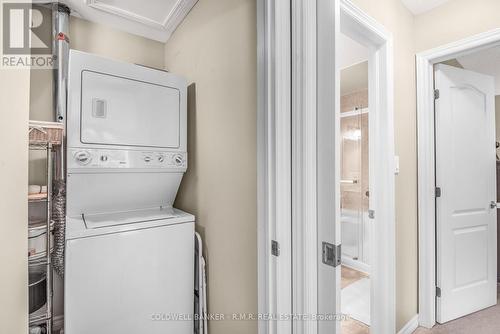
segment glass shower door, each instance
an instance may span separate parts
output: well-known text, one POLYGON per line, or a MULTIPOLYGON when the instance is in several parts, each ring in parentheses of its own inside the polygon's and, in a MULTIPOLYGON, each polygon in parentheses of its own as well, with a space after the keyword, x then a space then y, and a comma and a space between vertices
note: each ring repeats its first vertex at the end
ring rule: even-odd
POLYGON ((367 241, 365 224, 367 223, 366 215, 368 208, 368 132, 368 117, 367 110, 357 109, 353 111, 344 113, 341 117, 341 136, 342 140, 341 149, 341 222, 342 244, 342 254, 345 260, 359 261, 368 264, 368 254, 365 241, 367 241))

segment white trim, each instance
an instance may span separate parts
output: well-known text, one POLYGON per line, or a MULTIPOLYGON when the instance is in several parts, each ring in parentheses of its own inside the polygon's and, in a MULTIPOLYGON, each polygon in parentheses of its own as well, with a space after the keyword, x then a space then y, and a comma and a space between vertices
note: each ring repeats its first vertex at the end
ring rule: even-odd
POLYGON ((164 29, 166 31, 166 35, 167 41, 177 28, 187 16, 191 10, 196 4, 199 0, 179 0, 166 19, 163 23, 164 29))
POLYGON ((411 334, 417 329, 419 325, 418 320, 419 317, 418 314, 417 314, 404 325, 398 333, 399 334, 411 334))
POLYGON ((167 32, 167 40, 176 28, 187 15, 197 2, 199 0, 178 0, 163 20, 157 21, 111 4, 104 3, 99 0, 87 0, 86 3, 88 7, 121 17, 128 20, 134 21, 158 30, 163 30, 167 32))
MULTIPOLYGON (((340 72, 339 68, 337 44, 340 39, 340 0, 329 1, 317 0, 317 23, 317 108, 316 112, 317 122, 316 130, 317 144, 317 165, 315 186, 317 193, 317 234, 315 244, 305 245, 306 249, 316 247, 317 251, 308 261, 317 263, 318 309, 318 314, 332 314, 341 312, 340 295, 341 268, 327 265, 322 262, 322 242, 338 245, 341 243, 340 222, 340 160, 340 72)), ((318 333, 340 333, 340 321, 318 321, 318 333)))
MULTIPOLYGON (((291 284, 291 115, 290 64, 291 59, 290 48, 290 3, 286 1, 259 0, 257 4, 258 54, 258 113, 257 128, 258 194, 258 311, 262 314, 292 314, 291 284), (271 240, 277 240, 280 245, 280 257, 272 256, 270 246, 271 240)), ((259 334, 291 334, 291 321, 271 321, 259 320, 259 334)))
POLYGON ((173 8, 167 13, 164 19, 160 20, 155 20, 139 14, 99 0, 66 0, 65 2, 72 10, 72 15, 103 24, 105 24, 117 29, 165 43, 191 10, 196 4, 198 0, 177 0, 173 8))
POLYGON ((436 313, 435 304, 435 270, 436 260, 435 237, 435 207, 434 132, 434 99, 433 95, 434 85, 433 65, 445 60, 454 58, 486 48, 491 47, 500 43, 500 28, 482 33, 423 52, 416 54, 417 96, 418 176, 418 197, 419 279, 419 324, 430 329, 436 322, 435 317, 436 313))
MULTIPOLYGON (((258 248, 257 250, 258 305, 258 312, 261 314, 269 314, 271 310, 269 284, 270 279, 269 272, 269 230, 267 218, 268 217, 267 180, 267 130, 266 126, 267 104, 267 79, 266 79, 268 55, 267 50, 267 40, 268 30, 266 22, 266 0, 258 0, 256 4, 257 32, 257 235, 258 248)), ((272 332, 268 330, 268 322, 258 320, 258 334, 267 334, 272 332)))
MULTIPOLYGON (((316 181, 316 90, 316 1, 291 0, 292 6, 292 65, 292 176, 292 235, 293 239, 292 262, 292 277, 293 313, 313 315, 318 314, 317 263, 316 258, 317 250, 316 181)), ((300 321, 293 321, 293 333, 316 334, 318 330, 316 321, 300 321)))
POLYGON ((378 227, 373 232, 370 244, 375 246, 371 249, 372 258, 370 267, 371 287, 371 334, 396 333, 395 268, 395 159, 393 108, 394 99, 393 80, 393 56, 392 35, 381 25, 347 0, 342 0, 341 5, 341 30, 345 34, 370 48, 371 54, 369 60, 369 127, 370 139, 369 143, 370 165, 370 208, 375 211, 375 219, 371 223, 378 227))
MULTIPOLYGON (((102 11, 118 16, 122 17, 128 20, 132 20, 151 27, 157 29, 165 29, 165 24, 169 17, 169 13, 166 18, 160 22, 149 18, 110 4, 104 3, 99 0, 87 0, 86 2, 88 6, 94 9, 102 11)), ((175 4, 174 8, 179 5, 179 1, 175 4)))

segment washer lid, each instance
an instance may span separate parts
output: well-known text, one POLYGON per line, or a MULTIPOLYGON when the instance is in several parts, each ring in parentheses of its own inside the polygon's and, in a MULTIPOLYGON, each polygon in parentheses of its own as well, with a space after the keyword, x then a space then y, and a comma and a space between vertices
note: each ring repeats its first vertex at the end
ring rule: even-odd
POLYGON ((122 225, 160 220, 172 218, 177 216, 172 207, 158 207, 154 208, 150 208, 138 210, 119 212, 82 215, 86 228, 93 229, 122 225))
POLYGON ((163 226, 174 226, 176 225, 195 222, 195 217, 191 214, 187 213, 175 208, 165 207, 161 209, 159 207, 152 209, 129 210, 125 212, 121 212, 102 214, 66 216, 66 240, 71 240, 89 237, 95 237, 108 234, 129 232, 158 227, 163 226), (173 217, 168 215, 162 216, 170 218, 156 219, 160 216, 153 214, 154 211, 158 213, 159 211, 166 212, 172 212, 173 217), (119 217, 125 217, 125 220, 119 220, 119 217), (88 225, 89 220, 92 223, 90 228, 88 225), (83 220, 85 215, 87 223, 83 220), (107 215, 108 219, 102 219, 107 215), (144 220, 146 219, 154 219, 152 220, 144 220))

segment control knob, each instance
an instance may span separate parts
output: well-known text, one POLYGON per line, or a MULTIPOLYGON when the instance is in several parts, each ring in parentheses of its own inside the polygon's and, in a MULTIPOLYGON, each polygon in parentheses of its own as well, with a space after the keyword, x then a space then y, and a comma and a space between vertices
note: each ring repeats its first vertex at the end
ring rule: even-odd
POLYGON ((81 165, 87 165, 92 159, 92 158, 89 152, 85 151, 77 151, 74 156, 76 161, 81 165))
POLYGON ((182 156, 183 155, 176 155, 173 157, 174 163, 175 165, 180 166, 183 164, 184 160, 182 156))

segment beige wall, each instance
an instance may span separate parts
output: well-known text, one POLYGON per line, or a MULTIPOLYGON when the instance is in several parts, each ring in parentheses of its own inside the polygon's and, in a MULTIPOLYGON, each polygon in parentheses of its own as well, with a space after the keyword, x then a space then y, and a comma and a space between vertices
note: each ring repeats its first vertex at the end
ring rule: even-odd
POLYGON ((0 141, 2 145, 0 157, 0 275, 0 320, 1 328, 0 332, 5 333, 19 334, 27 332, 27 315, 28 311, 27 300, 27 249, 28 245, 27 224, 27 182, 28 172, 27 168, 28 148, 27 134, 28 128, 29 91, 30 70, 0 69, 0 124, 2 128, 0 132, 0 141))
POLYGON ((414 52, 414 17, 403 5, 400 0, 354 0, 353 2, 383 25, 393 34, 394 46, 394 93, 395 97, 394 106, 396 150, 396 154, 400 156, 400 173, 396 178, 396 317, 398 330, 412 318, 417 312, 417 197, 416 142, 416 112, 415 89, 414 52))
MULTIPOLYGON (((78 50, 93 53, 114 59, 131 63, 136 63, 162 69, 164 64, 164 44, 151 40, 114 29, 106 26, 77 18, 71 16, 70 25, 70 48, 78 50)), ((52 71, 48 70, 31 70, 30 119, 53 121, 52 94, 52 71)))
POLYGON ((429 49, 476 34, 500 27, 500 1, 496 0, 453 0, 431 11, 415 17, 415 29, 416 51, 419 52, 429 49))
MULTIPOLYGON (((257 267, 256 138, 256 0, 200 0, 166 44, 165 53, 165 68, 174 73, 184 75, 189 81, 196 83, 196 97, 191 86, 188 110, 188 143, 189 167, 176 202, 177 207, 194 213, 197 217, 197 230, 203 235, 208 263, 208 308, 211 313, 257 312, 257 267)), ((257 323, 241 321, 210 321, 209 330, 213 333, 257 333, 257 323)))

